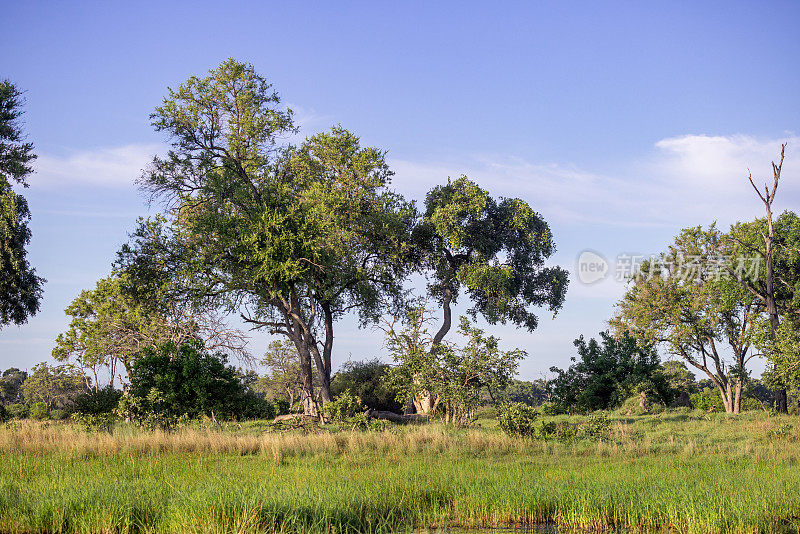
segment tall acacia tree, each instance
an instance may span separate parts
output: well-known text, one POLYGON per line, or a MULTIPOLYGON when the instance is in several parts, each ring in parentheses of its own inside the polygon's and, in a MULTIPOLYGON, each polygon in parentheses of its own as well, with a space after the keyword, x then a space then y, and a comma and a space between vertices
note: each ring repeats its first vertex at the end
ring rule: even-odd
POLYGON ((38 310, 45 280, 37 275, 28 262, 26 248, 32 236, 29 228, 30 212, 26 199, 14 191, 13 185, 28 186, 27 178, 33 171, 31 164, 36 157, 32 143, 25 141, 20 123, 23 101, 22 93, 8 80, 0 81, 0 328, 11 323, 19 325, 25 323, 28 317, 35 314, 38 310))
MULTIPOLYGON (((335 321, 350 310, 357 310, 365 323, 377 317, 384 303, 400 300, 408 236, 414 217, 413 207, 387 189, 391 175, 382 150, 361 147, 358 138, 340 127, 306 140, 300 147, 279 144, 280 139, 296 132, 290 110, 281 108, 278 96, 252 66, 228 59, 204 78, 192 78, 168 95, 152 116, 154 128, 170 134, 172 147, 165 157, 155 158, 140 180, 144 190, 165 201, 180 259, 172 265, 185 270, 192 283, 191 295, 206 306, 222 306, 241 313, 242 318, 256 328, 287 336, 298 350, 303 378, 302 399, 307 412, 315 411, 312 392, 312 365, 318 369, 323 399, 330 400, 330 374, 335 321)), ((137 247, 123 254, 122 263, 136 263, 137 247)))
MULTIPOLYGON (((568 284, 568 272, 561 268, 545 266, 545 262, 555 251, 555 244, 547 222, 525 202, 517 198, 495 199, 464 175, 457 179, 432 189, 426 196, 424 215, 414 231, 417 259, 428 280, 428 294, 442 306, 443 320, 433 339, 432 350, 436 351, 452 327, 452 308, 462 293, 466 293, 472 305, 467 312, 474 319, 479 315, 492 324, 509 322, 532 331, 538 326, 538 318, 532 308, 544 307, 556 313, 563 304, 568 284)), ((414 400, 416 410, 426 413, 435 405, 435 401, 423 395, 414 400)))

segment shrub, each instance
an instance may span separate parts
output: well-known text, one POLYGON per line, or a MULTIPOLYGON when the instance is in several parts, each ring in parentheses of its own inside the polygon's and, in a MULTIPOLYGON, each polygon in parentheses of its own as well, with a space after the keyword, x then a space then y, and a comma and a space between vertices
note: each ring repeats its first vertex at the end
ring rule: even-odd
POLYGON ((344 391, 333 401, 329 402, 324 405, 325 414, 333 421, 342 421, 354 416, 364 411, 365 407, 359 398, 348 391, 344 391))
POLYGON ((694 408, 705 412, 711 411, 716 412, 724 412, 724 405, 718 392, 712 389, 704 388, 700 392, 692 394, 690 396, 691 403, 694 408))
POLYGON ((162 392, 156 388, 152 388, 144 397, 133 395, 122 396, 115 415, 129 419, 139 426, 148 430, 162 429, 168 431, 174 428, 177 424, 180 416, 168 407, 168 402, 162 392))
POLYGON ((291 409, 291 406, 288 400, 282 399, 278 399, 275 404, 275 408, 278 415, 282 415, 289 414, 291 409))
POLYGON ((118 418, 115 413, 106 413, 90 414, 74 412, 71 417, 75 424, 84 430, 89 431, 99 431, 112 432, 114 426, 118 418))
POLYGON ((391 366, 376 360, 357 362, 346 362, 340 371, 336 373, 331 383, 331 390, 334 397, 338 397, 346 391, 359 398, 364 405, 373 410, 399 412, 403 411, 403 406, 396 400, 397 392, 388 385, 387 374, 391 366))
POLYGON ((59 409, 55 409, 50 411, 50 418, 54 420, 62 420, 66 419, 70 415, 68 411, 67 410, 59 409))
POLYGON ((236 411, 239 419, 273 419, 276 415, 276 409, 274 405, 266 399, 251 391, 242 395, 239 401, 239 405, 236 411))
POLYGON ((500 428, 505 432, 510 435, 525 437, 533 437, 535 430, 535 423, 538 415, 535 409, 523 403, 516 402, 504 403, 498 406, 498 419, 500 428))
POLYGON ((546 416, 550 416, 559 415, 565 413, 559 407, 558 405, 552 402, 545 402, 539 408, 542 415, 546 416))
POLYGON ((42 420, 48 418, 49 412, 47 405, 43 402, 38 402, 31 405, 29 413, 29 417, 33 419, 42 420))
POLYGON ((6 409, 4 405, 0 404, 0 423, 3 423, 9 420, 11 416, 10 415, 7 409, 6 409))
POLYGON ((604 412, 594 412, 589 415, 586 423, 584 425, 585 434, 589 437, 601 439, 608 439, 610 436, 612 420, 608 413, 604 412))
POLYGON ((93 391, 83 393, 77 396, 74 403, 74 411, 86 414, 100 414, 113 412, 117 407, 122 396, 122 392, 109 386, 93 391))
POLYGON ((7 405, 7 410, 10 417, 16 419, 26 419, 29 415, 29 408, 26 404, 19 403, 7 405))

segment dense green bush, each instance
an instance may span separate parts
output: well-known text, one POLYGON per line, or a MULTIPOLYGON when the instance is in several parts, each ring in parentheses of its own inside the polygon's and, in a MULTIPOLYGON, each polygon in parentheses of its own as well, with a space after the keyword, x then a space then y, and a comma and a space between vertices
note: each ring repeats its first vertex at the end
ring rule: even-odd
POLYGON ((589 416, 586 423, 584 424, 583 429, 586 436, 599 439, 608 439, 610 436, 612 425, 612 420, 609 414, 605 412, 592 412, 589 416))
POLYGON ((74 402, 73 411, 85 414, 100 414, 113 412, 117 407, 122 396, 122 392, 109 385, 103 388, 86 392, 77 396, 74 402))
POLYGON ((29 408, 27 405, 20 403, 16 403, 7 406, 6 408, 10 417, 16 419, 26 419, 29 415, 29 408))
POLYGON ((8 421, 11 417, 4 405, 0 404, 0 422, 4 422, 8 421))
POLYGON ((364 412, 365 408, 360 398, 354 395, 348 391, 344 391, 334 400, 324 405, 324 410, 327 417, 334 421, 342 421, 355 416, 364 412))
POLYGON ((115 413, 100 413, 94 414, 75 412, 71 416, 73 422, 79 427, 87 431, 100 431, 111 432, 118 419, 115 413))
POLYGON ((63 420, 69 417, 71 413, 67 410, 61 409, 55 409, 50 411, 50 418, 54 420, 63 420))
POLYGON ((693 407, 698 410, 709 412, 724 412, 724 405, 722 399, 717 391, 709 388, 703 388, 698 392, 690 395, 690 400, 693 407))
POLYGON ((249 390, 240 397, 236 411, 236 416, 240 419, 272 419, 277 415, 275 405, 259 395, 249 390))
POLYGON ((282 415, 289 414, 291 410, 291 405, 288 400, 282 399, 278 399, 275 404, 276 415, 282 415))
POLYGON ((275 413, 272 405, 252 392, 249 388, 242 373, 228 364, 225 355, 207 353, 200 342, 190 342, 177 347, 171 343, 143 350, 137 357, 130 373, 130 394, 121 398, 119 405, 120 414, 147 427, 173 428, 180 418, 194 418, 205 415, 218 420, 271 417, 275 413))
POLYGON ((498 405, 498 419, 500 428, 507 434, 524 437, 533 437, 535 430, 535 424, 538 415, 536 410, 526 404, 519 402, 509 402, 498 405))
POLYGON ((397 392, 387 384, 387 373, 391 366, 376 359, 362 362, 346 362, 340 371, 335 374, 331 383, 331 390, 334 397, 338 397, 346 391, 359 398, 364 405, 373 410, 402 412, 403 406, 396 400, 397 392))
POLYGON ((42 402, 36 402, 30 406, 29 415, 30 418, 38 420, 42 420, 49 417, 49 411, 46 403, 42 402))

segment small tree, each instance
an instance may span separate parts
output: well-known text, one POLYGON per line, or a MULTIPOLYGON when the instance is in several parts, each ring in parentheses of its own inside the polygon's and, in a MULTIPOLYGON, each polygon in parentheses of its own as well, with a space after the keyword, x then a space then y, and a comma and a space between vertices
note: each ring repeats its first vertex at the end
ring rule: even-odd
POLYGON ((70 408, 76 397, 87 389, 84 375, 72 366, 66 365, 51 366, 44 362, 34 366, 30 375, 22 384, 21 391, 26 404, 31 405, 38 402, 43 402, 49 410, 70 408))
POLYGON ((551 382, 554 400, 567 409, 573 409, 581 411, 606 410, 620 406, 626 398, 636 393, 643 393, 665 404, 672 400, 673 393, 662 373, 658 355, 652 346, 642 345, 629 335, 625 334, 616 339, 607 332, 600 332, 600 342, 594 339, 587 341, 582 336, 574 341, 579 356, 571 358, 576 362, 565 371, 555 367, 550 370, 558 375, 551 382))
POLYGON ((21 392, 21 387, 28 376, 27 372, 14 368, 9 368, 4 371, 0 377, 0 404, 11 404, 20 402, 21 392))
POLYGON ((296 348, 290 340, 277 340, 270 343, 267 351, 259 363, 268 369, 267 374, 258 378, 254 385, 255 390, 270 400, 288 399, 290 407, 294 405, 295 401, 299 399, 303 386, 303 380, 300 362, 296 348))
POLYGON ((441 343, 432 348, 433 341, 427 333, 424 307, 410 311, 405 329, 397 332, 391 324, 387 331, 387 344, 398 364, 390 373, 389 383, 399 391, 398 400, 406 400, 423 392, 429 393, 435 400, 434 406, 441 406, 446 422, 461 426, 467 425, 473 420, 475 410, 479 404, 481 391, 485 388, 502 389, 516 373, 519 361, 527 355, 523 350, 500 351, 498 338, 485 335, 482 330, 471 325, 465 316, 460 318, 459 333, 466 338, 466 344, 462 347, 441 343))
POLYGON ((707 230, 697 227, 683 229, 667 252, 656 261, 645 261, 633 277, 631 286, 617 306, 617 315, 609 322, 619 333, 628 332, 640 341, 664 346, 669 352, 705 374, 716 385, 728 413, 739 413, 742 391, 748 375, 748 363, 760 353, 751 349, 761 336, 760 318, 763 308, 758 298, 732 277, 723 275, 727 269, 736 269, 736 257, 724 253, 724 239, 713 224, 707 230))

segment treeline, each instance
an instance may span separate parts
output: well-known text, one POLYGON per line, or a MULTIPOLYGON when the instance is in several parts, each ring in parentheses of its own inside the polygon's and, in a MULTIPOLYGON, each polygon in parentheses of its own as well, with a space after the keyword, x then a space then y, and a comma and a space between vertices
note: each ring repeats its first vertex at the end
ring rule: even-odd
MULTIPOLYGON (((339 125, 294 143, 299 131, 292 113, 266 79, 251 66, 231 59, 171 90, 151 116, 152 127, 165 136, 170 149, 154 156, 137 181, 144 194, 164 208, 160 215, 140 221, 120 250, 108 276, 80 294, 65 311, 71 320, 52 351, 58 367, 38 366, 21 386, 43 373, 66 377, 85 391, 38 396, 24 393, 8 405, 45 404, 48 411, 66 409, 65 400, 127 388, 114 409, 118 415, 168 426, 182 416, 242 417, 296 410, 312 417, 367 409, 425 416, 438 414, 453 424, 469 424, 482 404, 521 400, 566 412, 614 409, 631 403, 643 410, 680 404, 738 413, 756 398, 765 408, 786 412, 800 373, 800 220, 794 212, 772 213, 785 157, 773 164, 773 183, 762 188, 749 179, 765 208, 765 216, 721 231, 716 226, 684 228, 666 251, 632 267, 627 291, 599 340, 578 338, 575 363, 546 382, 522 383, 513 380, 525 350, 501 350, 499 340, 475 326, 476 319, 536 330, 540 311, 559 312, 569 283, 567 270, 547 264, 556 247, 547 221, 522 199, 495 197, 464 175, 432 187, 419 205, 391 189, 392 172, 383 149, 363 146, 358 136, 339 125), (351 364, 334 377, 332 365, 338 321, 348 313, 383 330, 393 365, 351 364), (262 363, 271 370, 265 378, 233 368, 227 359, 254 362, 243 331, 230 327, 230 317, 239 318, 249 329, 276 337, 262 363), (749 376, 753 358, 767 357, 768 369, 761 383, 749 376), (405 284, 412 275, 426 278, 425 291, 409 291, 405 284), (468 305, 467 318, 451 316, 457 302, 468 305), (659 362, 659 348, 684 365, 659 362), (688 368, 704 377, 696 385, 688 368), (684 376, 679 388, 673 375, 684 376)), ((6 81, 0 88, 0 126, 2 227, 0 324, 20 324, 38 309, 43 282, 25 260, 30 212, 11 184, 25 184, 34 155, 19 128, 21 93, 6 81)))

